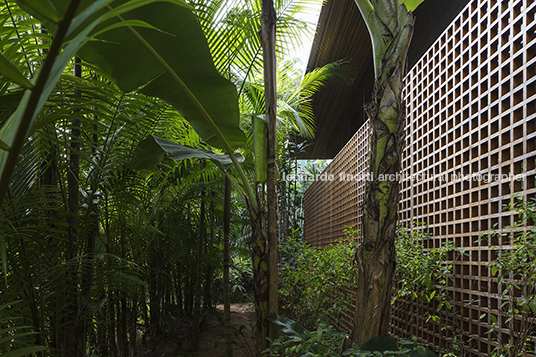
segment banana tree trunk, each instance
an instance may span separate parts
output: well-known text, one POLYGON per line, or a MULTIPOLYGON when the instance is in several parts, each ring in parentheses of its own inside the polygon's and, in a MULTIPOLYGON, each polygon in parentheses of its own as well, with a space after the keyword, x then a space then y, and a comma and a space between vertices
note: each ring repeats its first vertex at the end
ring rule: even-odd
POLYGON ((391 295, 395 273, 395 244, 396 226, 398 218, 400 164, 404 141, 405 117, 405 106, 402 97, 403 79, 408 48, 412 37, 414 20, 411 12, 407 12, 405 5, 399 5, 397 0, 356 0, 371 35, 373 47, 376 80, 372 102, 365 106, 372 130, 370 164, 369 168, 372 180, 367 183, 363 215, 363 240, 356 254, 358 273, 356 309, 352 341, 360 345, 374 337, 387 335, 389 326, 391 295))

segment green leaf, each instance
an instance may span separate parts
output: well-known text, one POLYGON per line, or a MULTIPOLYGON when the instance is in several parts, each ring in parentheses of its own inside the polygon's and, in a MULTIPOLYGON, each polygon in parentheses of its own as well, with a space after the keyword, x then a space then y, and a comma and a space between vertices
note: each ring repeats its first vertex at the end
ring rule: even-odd
POLYGON ((280 331, 286 334, 291 338, 295 338, 300 340, 305 341, 309 339, 306 332, 307 330, 300 324, 284 316, 276 315, 272 314, 266 318, 273 323, 280 331))
POLYGON ((408 11, 413 11, 425 0, 402 0, 399 2, 405 4, 408 11))
POLYGON ((437 355, 431 351, 422 346, 417 344, 416 340, 412 340, 404 339, 399 342, 401 343, 400 344, 402 349, 409 349, 412 351, 409 354, 410 357, 437 357, 437 355))
POLYGON ((48 0, 19 0, 23 3, 27 5, 30 9, 25 8, 31 14, 35 17, 40 17, 39 15, 43 16, 48 20, 54 23, 58 24, 61 20, 54 7, 48 0))
MULTIPOLYGON (((233 163, 228 155, 221 155, 204 149, 196 148, 178 144, 156 136, 152 134, 137 145, 130 166, 136 169, 146 169, 151 167, 160 162, 165 153, 169 154, 174 160, 178 161, 195 158, 203 158, 208 159, 224 167, 228 167, 233 163)), ((243 162, 243 157, 239 155, 238 160, 243 162)))
POLYGON ((182 6, 189 9, 193 9, 189 4, 182 0, 131 0, 123 4, 108 12, 104 18, 105 21, 113 17, 121 15, 126 12, 133 10, 139 7, 147 5, 153 2, 168 2, 177 5, 182 6))
POLYGON ((8 60, 0 51, 0 73, 4 76, 10 80, 26 89, 31 89, 34 85, 8 60))
POLYGON ((10 150, 11 147, 4 142, 5 141, 0 140, 0 149, 7 151, 10 150))
POLYGON ((96 37, 100 35, 100 34, 117 28, 130 26, 137 27, 144 27, 153 29, 158 30, 151 25, 143 21, 135 20, 129 20, 121 23, 115 23, 105 28, 94 34, 94 37, 96 37))
POLYGON ((493 264, 491 271, 492 275, 495 276, 498 270, 499 272, 500 268, 498 266, 494 265, 493 264))
MULTIPOLYGON (((196 17, 191 10, 185 7, 183 1, 156 2, 152 0, 143 0, 135 1, 136 5, 146 4, 131 10, 127 0, 113 1, 114 9, 109 9, 114 15, 119 13, 119 9, 129 10, 120 16, 107 19, 96 28, 96 32, 109 27, 109 30, 99 36, 99 41, 91 41, 78 52, 77 56, 109 73, 121 90, 128 92, 141 88, 141 93, 163 99, 172 105, 192 126, 205 142, 217 148, 234 149, 245 144, 245 136, 239 127, 239 114, 237 92, 234 84, 220 76, 214 66, 207 42, 196 17), (128 27, 112 28, 114 24, 131 20, 138 20, 151 25, 157 29, 128 27)), ((58 9, 66 8, 68 0, 52 0, 58 9)))
MULTIPOLYGON (((9 151, 0 151, 0 173, 1 183, 0 192, 2 192, 0 199, 1 204, 13 169, 13 165, 6 167, 9 158, 17 157, 24 142, 19 145, 14 146, 15 139, 27 138, 36 118, 44 106, 61 75, 66 66, 80 47, 88 40, 87 36, 99 22, 99 18, 83 28, 83 30, 76 35, 59 55, 55 59, 49 72, 38 71, 36 83, 43 78, 45 81, 43 88, 37 95, 37 97, 32 97, 33 92, 27 89, 24 93, 20 102, 16 110, 4 124, 0 130, 0 139, 7 145, 12 147, 9 151), (34 98, 34 102, 30 103, 30 98, 34 98)), ((83 22, 94 14, 94 11, 98 10, 98 5, 102 5, 106 2, 101 0, 93 3, 90 11, 84 11, 71 21, 70 26, 76 21, 83 22)))
POLYGON ((2 357, 12 357, 27 356, 37 352, 46 350, 47 348, 43 346, 32 346, 30 347, 26 347, 18 349, 2 354, 2 357))
POLYGON ((493 324, 496 325, 498 320, 497 321, 497 317, 493 315, 490 315, 490 318, 493 324))

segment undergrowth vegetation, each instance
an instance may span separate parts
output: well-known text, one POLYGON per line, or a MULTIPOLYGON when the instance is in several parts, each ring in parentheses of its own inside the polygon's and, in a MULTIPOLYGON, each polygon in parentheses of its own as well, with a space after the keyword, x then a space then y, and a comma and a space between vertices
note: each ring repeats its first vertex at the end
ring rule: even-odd
POLYGON ((493 246, 498 256, 489 265, 492 274, 500 288, 502 302, 497 309, 488 314, 482 314, 480 318, 488 323, 489 329, 487 333, 491 339, 497 343, 493 352, 493 356, 523 356, 527 353, 534 353, 529 335, 534 331, 535 326, 534 317, 536 310, 536 231, 534 227, 536 220, 536 200, 526 200, 521 196, 516 196, 509 202, 508 209, 514 213, 516 218, 513 224, 494 231, 481 237, 481 241, 493 246), (515 326, 516 333, 505 335, 502 326, 515 326), (508 249, 500 249, 505 245, 508 249))
POLYGON ((288 238, 280 248, 282 257, 279 269, 279 294, 283 311, 290 317, 311 328, 316 324, 319 319, 327 321, 330 317, 338 320, 342 313, 347 313, 347 302, 352 300, 353 296, 352 288, 356 278, 353 260, 357 242, 349 237, 322 249, 318 249, 309 245, 301 236, 288 238))
MULTIPOLYGON (((302 335, 286 333, 272 343, 268 356, 300 356, 304 353, 313 356, 332 356, 338 355, 341 342, 349 332, 341 321, 344 314, 351 318, 352 311, 348 306, 356 296, 352 293, 357 276, 354 272, 354 255, 359 246, 359 233, 352 228, 345 230, 346 236, 337 243, 321 248, 309 246, 300 235, 296 234, 296 238, 289 238, 281 248, 282 254, 279 277, 283 313, 305 327, 302 335)), ((398 228, 396 244, 397 261, 396 272, 397 278, 392 300, 393 308, 402 314, 407 313, 408 326, 405 338, 411 338, 418 333, 417 326, 431 320, 443 325, 442 332, 445 336, 445 341, 440 351, 441 356, 466 356, 471 348, 472 340, 463 329, 461 321, 457 314, 461 302, 466 305, 477 304, 478 300, 455 302, 450 291, 444 288, 454 276, 453 267, 459 260, 468 259, 468 252, 447 241, 440 246, 436 246, 425 225, 413 223, 398 228), (435 306, 432 310, 423 306, 435 306)), ((514 213, 514 223, 501 228, 497 227, 481 235, 479 242, 491 246, 496 253, 492 262, 488 264, 493 279, 500 290, 500 305, 488 313, 484 312, 478 317, 490 326, 486 334, 497 344, 490 355, 498 357, 511 356, 521 356, 532 351, 529 336, 535 328, 533 317, 536 312, 536 227, 536 202, 515 196, 506 208, 514 213), (515 327, 517 333, 510 335, 502 326, 515 327)), ((349 351, 346 355, 367 355, 366 352, 349 351)), ((391 355, 378 353, 373 355, 391 355)))
MULTIPOLYGON (((303 342, 297 350, 303 349, 310 344, 314 345, 325 353, 336 353, 344 336, 348 334, 343 321, 345 315, 351 318, 354 311, 349 307, 355 298, 355 283, 358 278, 354 264, 356 251, 359 247, 359 232, 351 226, 345 230, 345 237, 335 244, 331 244, 323 248, 311 247, 300 235, 295 238, 289 237, 281 247, 281 261, 279 271, 281 308, 284 314, 312 330, 307 343, 303 342), (322 344, 316 339, 322 339, 322 344)), ((451 242, 439 247, 427 247, 431 240, 425 225, 413 224, 407 227, 399 227, 396 241, 397 263, 397 287, 393 292, 392 304, 399 298, 417 304, 434 300, 439 301, 438 310, 444 307, 448 308, 452 306, 448 292, 442 289, 452 271, 452 262, 448 259, 453 257, 456 250, 451 242)), ((284 349, 288 353, 290 346, 297 341, 283 337, 274 344, 279 347, 271 350, 271 354, 284 349)), ((429 314, 424 318, 439 321, 439 316, 435 314, 429 314)))

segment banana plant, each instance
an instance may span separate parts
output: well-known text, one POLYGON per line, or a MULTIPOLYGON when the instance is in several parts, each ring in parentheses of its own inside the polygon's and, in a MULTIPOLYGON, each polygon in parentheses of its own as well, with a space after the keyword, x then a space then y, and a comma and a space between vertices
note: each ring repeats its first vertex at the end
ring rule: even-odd
POLYGON ((374 337, 387 335, 389 324, 391 296, 395 270, 395 245, 396 225, 398 218, 397 209, 399 201, 399 184, 398 179, 401 167, 401 155, 403 150, 405 126, 405 105, 402 97, 403 79, 406 69, 406 59, 414 28, 414 18, 411 12, 424 0, 355 0, 368 29, 372 41, 375 82, 372 102, 364 106, 372 129, 370 145, 371 152, 369 169, 373 180, 367 183, 363 210, 363 239, 357 254, 358 275, 355 316, 352 341, 358 344, 362 344, 374 337))
POLYGON ((54 38, 42 67, 32 80, 25 77, 8 58, 0 55, 0 72, 15 84, 26 90, 17 108, 0 130, 0 204, 5 195, 10 177, 22 146, 26 140, 36 119, 66 66, 75 54, 111 74, 118 86, 125 92, 137 90, 147 95, 161 98, 175 107, 207 143, 230 152, 244 143, 245 135, 239 128, 239 116, 236 89, 233 84, 219 75, 214 66, 206 40, 195 16, 188 5, 182 0, 128 0, 84 2, 80 0, 22 1, 22 8, 44 23, 54 38))
MULTIPOLYGON (((264 209, 233 150, 245 143, 245 136, 238 126, 239 116, 236 89, 234 85, 220 76, 214 67, 207 44, 196 18, 186 4, 179 0, 156 1, 118 0, 113 2, 104 1, 98 6, 93 3, 81 2, 78 12, 73 10, 73 22, 78 25, 91 24, 88 28, 75 28, 64 36, 64 40, 70 47, 75 38, 80 40, 80 46, 73 48, 72 53, 109 73, 119 87, 126 92, 137 90, 144 94, 160 98, 171 104, 182 116, 186 118, 205 142, 224 151, 234 167, 239 177, 235 184, 245 201, 252 223, 256 247, 253 261, 256 268, 259 303, 259 320, 264 324, 258 331, 265 331, 267 324, 266 320, 264 282, 267 274, 264 209), (87 18, 76 21, 76 14, 85 12, 91 10, 87 18)), ((57 34, 61 27, 52 20, 54 16, 46 16, 40 11, 25 4, 24 8, 42 21, 51 32, 57 34)), ((71 4, 64 0, 54 0, 49 3, 59 18, 64 18, 71 4)), ((266 146, 262 138, 258 142, 261 149, 266 146)), ((16 156, 10 147, 9 153, 16 162, 16 156)), ((264 129, 261 124, 257 131, 262 133, 264 129)), ((42 97, 44 102, 49 93, 44 93, 42 97)), ((36 110, 33 120, 40 110, 36 110)), ((7 178, 3 183, 7 188, 7 178)))
MULTIPOLYGON (((266 210, 263 197, 252 193, 267 180, 267 139, 266 122, 262 114, 265 110, 264 99, 264 88, 261 83, 243 83, 242 116, 251 119, 250 127, 252 140, 250 147, 246 147, 245 155, 254 152, 254 177, 246 176, 244 157, 237 153, 218 154, 201 148, 194 148, 175 143, 153 135, 139 143, 134 153, 131 166, 136 169, 147 169, 159 162, 166 153, 177 161, 194 158, 204 158, 211 161, 224 171, 243 201, 248 212, 251 225, 251 238, 255 291, 255 299, 257 315, 257 348, 258 354, 265 349, 269 326, 266 317, 270 314, 268 310, 268 253, 265 248, 267 235, 266 210), (232 166, 238 172, 238 177, 231 175, 228 168, 232 166), (238 168, 234 162, 239 162, 238 168), (237 158, 232 160, 231 155, 237 158)), ((277 95, 279 111, 275 114, 282 134, 287 130, 298 130, 302 136, 312 136, 314 121, 310 105, 312 95, 331 80, 348 81, 350 70, 343 62, 335 62, 306 74, 301 81, 286 85, 277 95)), ((281 75, 288 74, 285 67, 281 67, 281 75)))

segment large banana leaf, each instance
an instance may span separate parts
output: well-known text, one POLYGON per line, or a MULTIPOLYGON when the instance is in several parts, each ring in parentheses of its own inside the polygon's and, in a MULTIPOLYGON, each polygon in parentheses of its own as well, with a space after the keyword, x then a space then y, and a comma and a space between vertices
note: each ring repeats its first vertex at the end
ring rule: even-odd
MULTIPOLYGON (((226 149, 223 139, 232 150, 244 144, 246 135, 239 129, 239 113, 236 87, 229 81, 220 76, 215 68, 206 40, 196 17, 182 0, 152 2, 105 21, 96 28, 95 33, 109 29, 97 35, 98 40, 90 41, 76 55, 110 73, 117 85, 126 93, 142 87, 141 92, 147 95, 158 97, 173 105, 207 143, 215 147, 226 149), (113 27, 123 21, 137 21, 151 26, 125 27, 113 27)), ((110 3, 109 9, 118 9, 141 0, 117 0, 110 3)), ((69 1, 63 0, 51 0, 60 14, 64 12, 69 1)), ((90 5, 91 1, 82 1, 81 9, 90 5)), ((54 23, 41 18, 48 26, 55 27, 54 23)))
MULTIPOLYGON (((130 165, 136 169, 147 169, 157 164, 163 157, 165 153, 169 154, 174 160, 178 161, 195 158, 202 158, 210 160, 223 169, 227 168, 232 165, 232 161, 228 155, 223 155, 217 154, 208 150, 181 145, 167 140, 154 135, 151 135, 139 143, 134 152, 133 158, 130 165)), ((238 161, 243 161, 243 156, 236 154, 238 161)))

